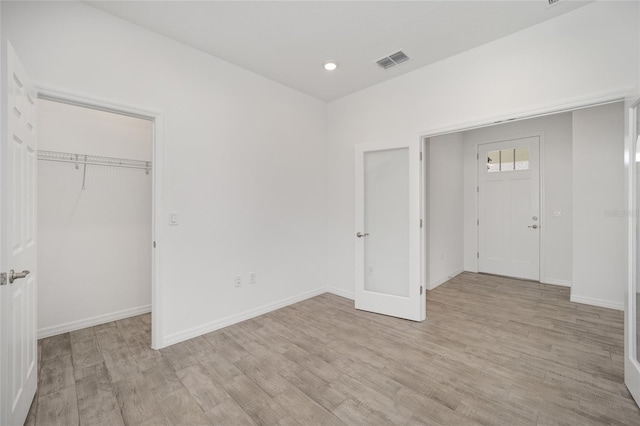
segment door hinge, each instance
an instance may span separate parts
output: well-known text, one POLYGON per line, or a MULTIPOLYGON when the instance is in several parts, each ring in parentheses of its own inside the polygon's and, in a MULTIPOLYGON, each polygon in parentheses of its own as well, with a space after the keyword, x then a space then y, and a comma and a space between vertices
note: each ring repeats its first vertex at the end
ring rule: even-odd
POLYGON ((7 274, 3 272, 4 273, 0 273, 0 286, 2 286, 7 284, 7 274))
POLYGON ((479 194, 479 186, 477 186, 477 191, 479 194))
POLYGON ((423 293, 423 287, 421 284, 420 289, 420 295, 424 294, 423 293))
POLYGON ((153 248, 156 248, 156 241, 153 241, 153 248))
POLYGON ((477 159, 479 160, 479 152, 477 155, 477 159))
POLYGON ((479 227, 479 219, 477 219, 477 224, 479 227))
POLYGON ((423 159, 423 155, 421 151, 420 153, 420 161, 424 160, 423 159))
POLYGON ((477 257, 479 260, 479 252, 477 252, 477 257))
POLYGON ((424 220, 420 219, 420 228, 424 227, 423 226, 423 221, 424 220))

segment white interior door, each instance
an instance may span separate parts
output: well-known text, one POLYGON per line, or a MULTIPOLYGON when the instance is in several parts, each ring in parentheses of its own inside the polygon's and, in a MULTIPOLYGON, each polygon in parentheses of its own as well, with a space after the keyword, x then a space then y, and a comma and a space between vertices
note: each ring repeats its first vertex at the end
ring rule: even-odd
POLYGON ((36 390, 37 381, 36 288, 37 277, 36 270, 36 172, 37 156, 36 119, 36 92, 11 46, 7 42, 2 49, 2 123, 1 153, 2 191, 1 262, 2 272, 6 273, 6 280, 0 288, 1 385, 0 422, 4 425, 23 425, 36 390))
POLYGON ((479 145, 479 224, 479 271, 487 273, 534 280, 539 281, 540 212, 539 165, 539 137, 529 137, 513 140, 479 145))
POLYGON ((420 150, 419 141, 410 145, 381 145, 363 144, 355 147, 355 191, 356 229, 354 233, 356 267, 355 308, 417 321, 425 320, 426 297, 421 286, 420 267, 420 150))
MULTIPOLYGON (((627 296, 625 306, 625 357, 624 370, 625 384, 636 402, 640 405, 640 285, 640 228, 637 214, 629 215, 629 228, 630 234, 629 243, 629 266, 630 276, 627 296)), ((631 107, 628 102, 624 109, 630 112, 627 118, 628 131, 626 148, 629 160, 628 168, 629 174, 629 211, 638 212, 640 196, 640 136, 638 135, 640 127, 640 115, 638 111, 639 106, 631 107)))

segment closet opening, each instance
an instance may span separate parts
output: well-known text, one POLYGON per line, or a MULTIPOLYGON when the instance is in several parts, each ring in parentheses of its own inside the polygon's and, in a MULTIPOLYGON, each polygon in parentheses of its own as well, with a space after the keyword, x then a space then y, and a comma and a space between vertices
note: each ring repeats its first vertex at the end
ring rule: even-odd
POLYGON ((135 346, 160 347, 155 337, 158 331, 152 316, 156 261, 154 224, 156 173, 154 162, 156 123, 152 114, 147 116, 113 108, 40 92, 38 106, 39 139, 38 144, 38 168, 37 223, 39 284, 38 289, 38 339, 83 329, 92 335, 104 330, 112 338, 136 339, 135 346))

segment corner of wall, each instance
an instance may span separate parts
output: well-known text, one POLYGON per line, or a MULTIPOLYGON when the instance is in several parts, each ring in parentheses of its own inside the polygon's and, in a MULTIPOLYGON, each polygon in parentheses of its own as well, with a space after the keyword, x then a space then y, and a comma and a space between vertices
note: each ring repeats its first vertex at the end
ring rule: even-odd
POLYGON ((158 349, 185 341, 219 329, 233 325, 238 323, 302 301, 322 294, 327 292, 327 288, 320 288, 318 289, 306 292, 255 308, 236 314, 174 333, 163 336, 162 341, 159 345, 158 349))
POLYGON ((355 300, 355 294, 354 292, 346 291, 346 290, 335 287, 328 286, 327 288, 326 286, 326 292, 329 293, 342 297, 352 300, 355 300))
POLYGON ((606 308, 624 311, 624 303, 595 298, 581 296, 575 295, 570 295, 570 301, 572 302, 601 307, 606 308))
POLYGON ((465 268, 459 268, 448 274, 436 280, 430 282, 427 286, 427 290, 432 290, 452 279, 454 278, 465 271, 465 268))

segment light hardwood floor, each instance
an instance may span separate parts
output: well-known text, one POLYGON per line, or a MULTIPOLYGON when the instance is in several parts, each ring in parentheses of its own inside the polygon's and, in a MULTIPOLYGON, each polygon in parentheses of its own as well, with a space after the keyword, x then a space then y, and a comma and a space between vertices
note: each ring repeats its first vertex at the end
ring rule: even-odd
POLYGON ((44 339, 39 342, 40 387, 26 424, 33 425, 90 425, 313 424, 554 425, 640 425, 640 412, 623 384, 623 312, 568 302, 567 288, 502 278, 464 273, 427 294, 427 321, 416 323, 354 310, 352 301, 328 293, 159 351, 149 349, 150 316, 145 315, 44 339))

